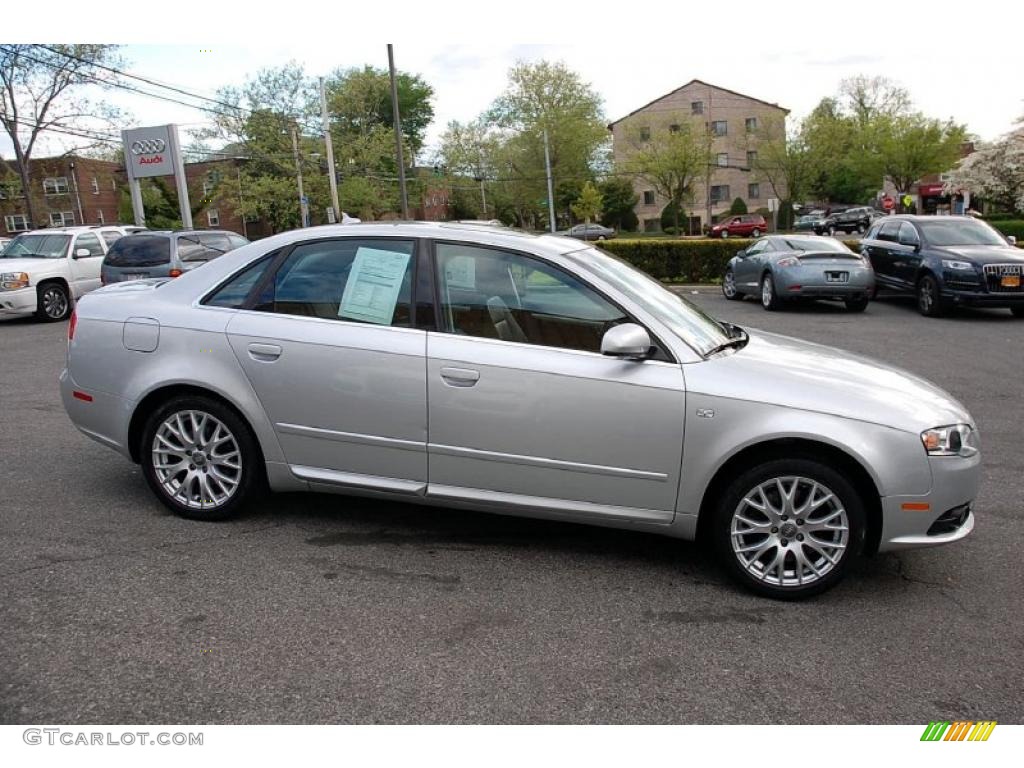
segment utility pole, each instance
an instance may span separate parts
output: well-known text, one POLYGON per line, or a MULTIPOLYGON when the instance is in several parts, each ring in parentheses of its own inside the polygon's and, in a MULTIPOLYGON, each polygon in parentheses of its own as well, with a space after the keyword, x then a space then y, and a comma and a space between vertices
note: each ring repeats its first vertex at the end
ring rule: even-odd
MULTIPOLYGON (((709 228, 712 226, 712 205, 711 192, 712 168, 709 162, 706 174, 706 223, 709 228)), ((713 145, 712 97, 712 88, 709 84, 708 91, 707 134, 709 137, 708 144, 709 150, 713 145)))
POLYGON ((482 218, 487 219, 487 207, 485 191, 485 180, 482 175, 476 178, 480 183, 481 196, 482 208, 482 218))
POLYGON ((307 200, 304 194, 302 174, 298 146, 297 130, 294 125, 291 130, 293 148, 293 152, 297 176, 298 191, 300 204, 301 227, 307 227, 307 213, 308 205, 307 200))
POLYGON ((322 116, 322 127, 325 139, 328 165, 329 178, 333 212, 332 222, 340 222, 340 208, 338 195, 332 137, 330 131, 329 117, 326 100, 324 78, 320 76, 319 81, 322 116))
POLYGON ((545 128, 543 132, 545 158, 546 174, 548 198, 549 217, 550 233, 556 233, 556 225, 551 168, 549 146, 547 129, 545 128))
POLYGON ((410 219, 401 134, 401 123, 398 99, 396 77, 392 44, 387 44, 393 113, 396 148, 403 219, 410 219))

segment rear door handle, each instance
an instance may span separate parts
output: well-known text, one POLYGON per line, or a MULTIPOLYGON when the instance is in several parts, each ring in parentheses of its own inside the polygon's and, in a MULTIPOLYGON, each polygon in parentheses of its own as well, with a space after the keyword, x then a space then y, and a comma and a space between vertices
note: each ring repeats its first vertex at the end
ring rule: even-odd
POLYGON ((475 385, 480 377, 479 372, 475 370, 451 367, 441 367, 440 372, 441 376, 444 381, 451 386, 456 387, 471 387, 475 385))
POLYGON ((248 346, 248 351, 251 358, 260 362, 272 362, 277 360, 282 353, 282 348, 278 345, 258 343, 250 343, 248 346))

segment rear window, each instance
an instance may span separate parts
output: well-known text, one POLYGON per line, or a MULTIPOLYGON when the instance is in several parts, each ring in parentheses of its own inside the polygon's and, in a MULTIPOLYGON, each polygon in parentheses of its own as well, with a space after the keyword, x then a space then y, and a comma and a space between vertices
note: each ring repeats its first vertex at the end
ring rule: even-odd
POLYGON ((170 243, 169 238, 142 234, 135 234, 129 237, 123 237, 112 243, 105 259, 105 264, 115 267, 155 266, 170 263, 170 243))

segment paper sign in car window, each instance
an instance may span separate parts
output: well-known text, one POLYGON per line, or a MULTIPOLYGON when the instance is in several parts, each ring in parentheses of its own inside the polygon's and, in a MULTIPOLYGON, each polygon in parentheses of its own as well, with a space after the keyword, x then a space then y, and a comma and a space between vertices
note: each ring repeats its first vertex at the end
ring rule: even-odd
POLYGON ((360 246, 357 251, 342 297, 338 313, 339 318, 386 325, 392 322, 402 283, 412 255, 360 246))
POLYGON ((475 290, 475 261, 472 256, 456 255, 447 259, 444 266, 445 278, 446 287, 467 290, 475 290))

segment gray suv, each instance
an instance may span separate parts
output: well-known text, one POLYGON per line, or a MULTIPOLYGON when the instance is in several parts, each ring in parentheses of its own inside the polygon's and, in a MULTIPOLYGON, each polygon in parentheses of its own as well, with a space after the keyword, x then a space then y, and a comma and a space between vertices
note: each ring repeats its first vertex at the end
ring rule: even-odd
POLYGON ((176 277, 249 242, 246 238, 229 231, 215 230, 185 230, 181 231, 144 231, 123 237, 112 244, 102 264, 101 282, 107 284, 129 280, 159 277, 176 277))

